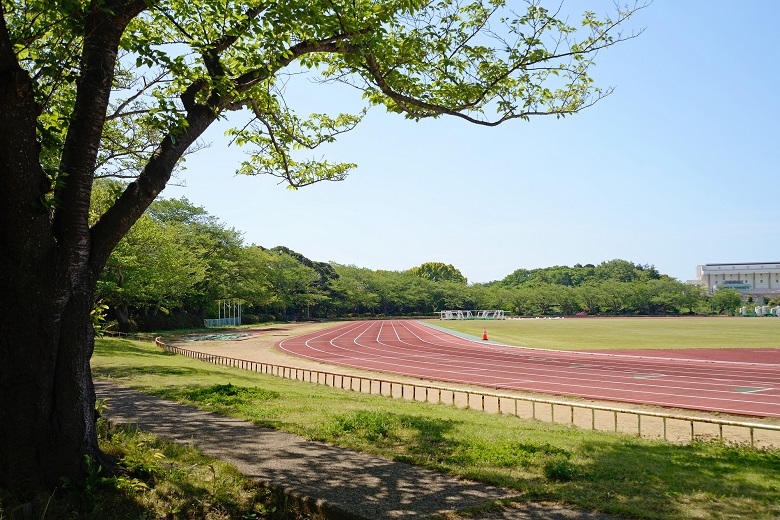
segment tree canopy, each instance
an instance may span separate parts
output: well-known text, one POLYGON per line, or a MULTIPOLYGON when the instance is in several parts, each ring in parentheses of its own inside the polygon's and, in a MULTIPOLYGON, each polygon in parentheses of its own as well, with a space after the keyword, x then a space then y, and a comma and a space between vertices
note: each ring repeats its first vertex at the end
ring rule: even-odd
POLYGON ((459 270, 452 265, 439 262, 427 262, 408 270, 412 274, 435 282, 442 281, 447 281, 465 284, 467 280, 459 270))
POLYGON ((273 320, 403 316, 427 316, 445 309, 501 309, 515 315, 660 315, 733 310, 722 306, 722 294, 708 298, 701 289, 661 275, 653 267, 616 259, 585 267, 556 266, 530 270, 518 269, 502 281, 470 285, 457 267, 440 262, 428 262, 404 271, 373 270, 347 265, 319 262, 281 245, 270 249, 243 243, 239 232, 226 228, 203 208, 195 207, 185 199, 155 201, 115 249, 98 283, 97 294, 108 307, 109 322, 101 324, 110 328, 149 330, 201 326, 203 317, 216 317, 215 298, 238 298, 243 304, 243 322, 247 324, 273 320), (161 247, 149 247, 147 240, 168 239, 161 247), (163 264, 160 257, 179 257, 181 261, 163 264), (198 275, 177 276, 201 265, 198 275), (176 233, 166 236, 166 226, 172 225, 176 233), (522 283, 506 284, 519 279, 522 283))
MULTIPOLYGON (((586 12, 572 25, 562 11, 545 9, 541 1, 528 0, 523 9, 506 0, 285 0, 0 0, 0 232, 0 452, 0 484, 22 493, 56 486, 62 476, 75 479, 84 474, 86 457, 100 458, 93 423, 94 392, 89 365, 94 340, 90 320, 98 281, 116 246, 128 233, 165 241, 165 229, 177 226, 176 208, 164 208, 131 231, 189 154, 203 146, 199 139, 216 120, 231 118, 230 140, 250 151, 239 172, 277 176, 294 189, 323 180, 342 180, 354 164, 331 162, 311 151, 358 125, 363 113, 298 115, 284 98, 284 84, 289 75, 309 70, 324 82, 342 82, 355 88, 369 106, 380 106, 413 120, 450 115, 485 127, 534 116, 567 116, 592 105, 610 91, 596 86, 590 73, 596 53, 633 35, 620 33, 623 24, 642 4, 605 14, 586 12), (96 178, 123 178, 131 181, 111 195, 99 215, 89 205, 96 178)), ((202 256, 186 260, 193 273, 229 273, 235 260, 217 265, 202 256)), ((219 245, 223 231, 201 242, 207 233, 183 238, 200 249, 219 245)), ((144 276, 131 257, 113 259, 144 276)), ((214 284, 201 285, 202 294, 217 294, 214 284)), ((144 295, 150 303, 160 295, 144 295)))
POLYGON ((639 280, 647 280, 658 279, 660 275, 654 266, 637 264, 621 259, 616 259, 605 261, 596 266, 592 264, 577 264, 573 267, 565 266, 555 266, 546 268, 530 269, 519 269, 515 271, 496 283, 509 287, 521 285, 528 283, 547 283, 577 287, 594 280, 605 281, 629 282, 639 280))

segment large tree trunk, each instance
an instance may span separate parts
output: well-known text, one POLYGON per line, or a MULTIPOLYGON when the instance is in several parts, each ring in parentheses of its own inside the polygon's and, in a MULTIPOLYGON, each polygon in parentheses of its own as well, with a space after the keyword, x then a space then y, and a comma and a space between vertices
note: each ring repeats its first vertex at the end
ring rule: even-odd
MULTIPOLYGON (((94 400, 89 364, 93 346, 93 334, 89 319, 95 280, 83 254, 65 257, 53 233, 49 210, 41 202, 49 186, 38 161, 39 150, 35 137, 35 107, 25 76, 16 72, 16 81, 0 81, 0 97, 15 96, 19 104, 4 106, 0 113, 0 183, 6 191, 0 199, 0 348, 0 487, 26 492, 55 487, 61 477, 78 478, 82 473, 85 455, 96 455, 97 446, 93 420, 94 400)), ((88 240, 81 245, 88 248, 88 240)))
POLYGON ((0 250, 0 486, 16 491, 27 491, 52 488, 61 477, 78 477, 85 462, 80 454, 95 454, 97 449, 93 420, 94 397, 89 368, 93 340, 89 320, 94 279, 89 275, 84 261, 65 266, 52 231, 50 212, 44 201, 50 185, 40 166, 36 129, 37 109, 29 76, 18 65, 8 40, 4 23, 0 23, 0 99, 6 100, 0 108, 0 250))
MULTIPOLYGON (((96 278, 116 241, 103 240, 104 247, 95 254, 87 218, 97 149, 101 136, 122 23, 115 21, 113 13, 97 5, 85 18, 85 40, 78 91, 60 167, 63 174, 55 200, 50 199, 51 181, 42 170, 36 126, 40 108, 36 103, 31 77, 19 65, 2 16, 0 20, 0 148, 0 260, 0 486, 23 495, 39 490, 52 490, 63 476, 77 481, 84 475, 85 457, 99 456, 94 424, 94 393, 89 363, 95 345, 90 320, 96 278)), ((134 5, 135 11, 126 13, 125 20, 143 7, 134 5)), ((119 238, 129 226, 113 231, 119 238)))
POLYGON ((54 264, 44 266, 19 265, 16 270, 3 266, 2 285, 4 289, 0 301, 0 482, 13 489, 23 491, 51 489, 61 483, 60 477, 76 480, 82 475, 85 462, 83 455, 97 457, 98 449, 94 425, 94 407, 95 399, 89 363, 93 348, 93 333, 89 320, 89 313, 92 307, 91 277, 84 275, 82 284, 70 288, 69 295, 62 297, 62 281, 56 279, 54 264))
POLYGON ((120 332, 130 332, 129 321, 129 316, 130 310, 128 304, 120 304, 113 308, 115 315, 117 319, 117 327, 120 332))
POLYGON ((100 456, 94 425, 94 392, 89 363, 95 345, 90 318, 96 281, 113 248, 164 188, 178 159, 217 117, 220 98, 212 95, 209 106, 196 103, 196 97, 208 84, 196 80, 181 98, 187 113, 186 130, 174 128, 161 142, 138 177, 90 229, 88 216, 97 155, 100 146, 121 35, 128 23, 148 6, 144 0, 111 0, 91 3, 83 18, 83 44, 75 102, 67 123, 67 134, 62 150, 55 198, 51 198, 52 182, 43 171, 36 125, 42 108, 36 104, 32 77, 20 66, 5 23, 5 14, 0 4, 0 118, 0 318, 0 487, 23 494, 56 488, 63 476, 77 481, 84 476, 85 458, 100 456))

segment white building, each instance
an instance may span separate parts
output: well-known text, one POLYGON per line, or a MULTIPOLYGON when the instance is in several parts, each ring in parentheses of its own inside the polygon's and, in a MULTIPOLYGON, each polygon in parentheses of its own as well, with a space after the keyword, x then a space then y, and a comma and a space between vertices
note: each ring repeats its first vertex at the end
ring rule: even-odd
POLYGON ((696 269, 697 280, 692 282, 705 287, 712 293, 719 288, 733 288, 742 294, 757 297, 766 296, 773 298, 780 295, 780 262, 748 262, 746 263, 718 263, 699 265, 696 269))

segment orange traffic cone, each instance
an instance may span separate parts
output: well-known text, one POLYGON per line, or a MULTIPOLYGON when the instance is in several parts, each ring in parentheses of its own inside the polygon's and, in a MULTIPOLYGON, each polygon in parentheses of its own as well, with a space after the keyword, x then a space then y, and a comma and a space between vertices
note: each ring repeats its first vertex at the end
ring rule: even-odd
POLYGON ((483 331, 482 340, 488 340, 487 331, 486 333, 486 328, 483 328, 483 331))

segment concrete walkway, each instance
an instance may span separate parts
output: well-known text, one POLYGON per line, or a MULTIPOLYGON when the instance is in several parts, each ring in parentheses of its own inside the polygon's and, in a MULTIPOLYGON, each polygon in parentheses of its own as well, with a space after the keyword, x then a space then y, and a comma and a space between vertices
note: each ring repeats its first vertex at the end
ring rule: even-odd
MULTIPOLYGON (((502 498, 510 498, 516 494, 508 490, 459 479, 422 468, 321 443, 309 441, 299 436, 259 427, 245 421, 221 416, 189 406, 150 396, 106 382, 95 382, 98 398, 111 398, 111 407, 105 414, 111 422, 135 425, 141 430, 182 443, 193 443, 205 454, 232 464, 245 474, 295 497, 332 519, 420 519, 450 511, 456 511, 502 498)), ((549 504, 515 504, 504 510, 469 518, 480 520, 515 519, 540 520, 606 520, 614 518, 606 515, 574 511, 549 504)))

